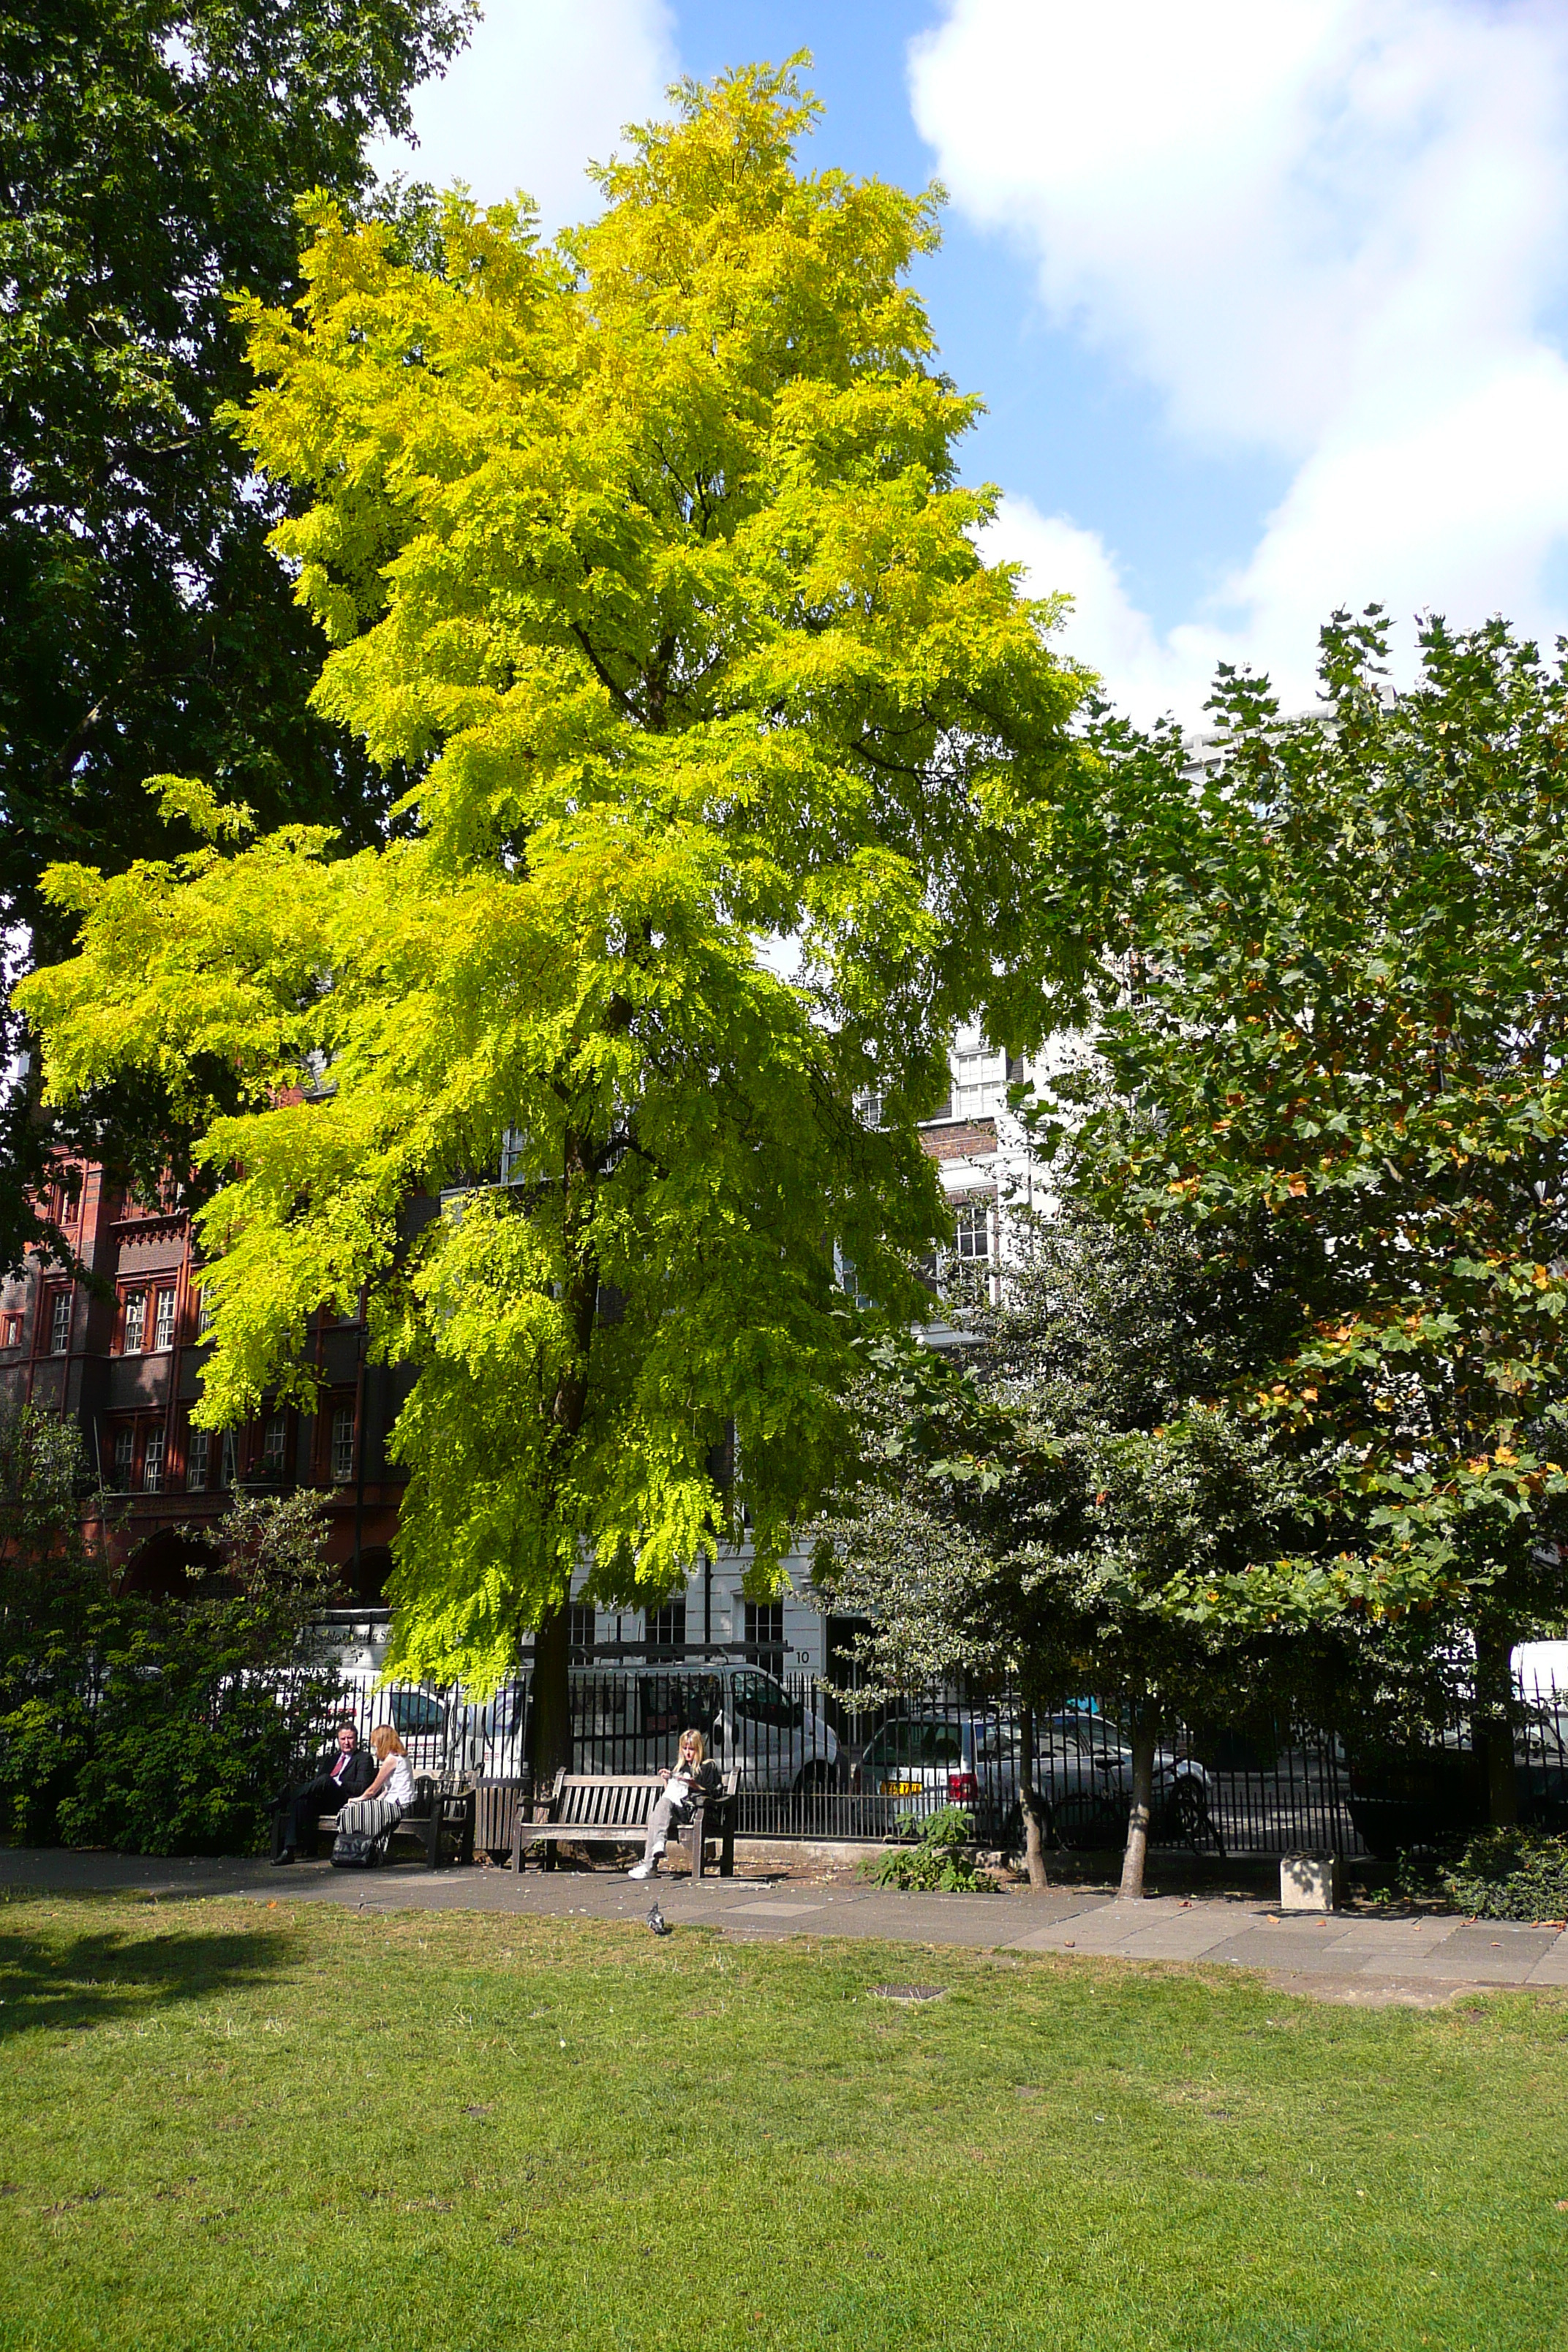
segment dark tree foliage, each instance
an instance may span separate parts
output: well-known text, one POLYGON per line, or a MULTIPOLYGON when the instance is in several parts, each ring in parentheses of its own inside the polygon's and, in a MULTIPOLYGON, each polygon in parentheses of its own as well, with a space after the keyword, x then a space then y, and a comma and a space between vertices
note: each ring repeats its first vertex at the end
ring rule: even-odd
MULTIPOLYGON (((287 300, 297 278, 300 199, 316 187, 363 206, 372 182, 364 145, 380 130, 406 131, 409 90, 459 46, 471 13, 469 0, 34 0, 0 9, 0 902, 45 961, 65 945, 36 885, 49 860, 76 857, 112 870, 167 841, 143 780, 163 772, 199 773, 264 818, 328 821, 360 841, 376 831, 387 788, 353 741, 307 708, 322 647, 265 540, 283 506, 216 416, 249 389, 242 341, 225 298, 232 289, 287 300)), ((0 1142, 0 1260, 14 1261, 34 1231, 24 1189, 37 1170, 41 1137, 18 1095, 0 1142)), ((89 1144, 120 1136, 131 1163, 153 1156, 162 1106, 147 1099, 98 1106, 89 1144)))
POLYGON ((238 1497, 210 1536, 189 1532, 193 1568, 173 1593, 147 1595, 114 1566, 117 1529, 83 1524, 91 1492, 78 1430, 34 1409, 0 1411, 0 1832, 27 1843, 95 1844, 143 1853, 256 1851, 264 1839, 268 1804, 293 1759, 310 1741, 334 1682, 330 1664, 316 1660, 308 1628, 337 1591, 324 1558, 323 1499, 308 1490, 273 1498, 238 1497))
POLYGON ((1568 646, 1549 661, 1499 620, 1462 635, 1435 617, 1422 625, 1417 680, 1395 693, 1386 679, 1388 625, 1375 606, 1359 619, 1337 613, 1321 635, 1321 717, 1286 721, 1266 681, 1222 670, 1211 703, 1215 732, 1200 775, 1180 739, 1108 722, 1098 738, 1111 798, 1123 814, 1127 964, 1100 1019, 1091 1099, 1060 1087, 1059 1124, 1077 1194, 1153 1234, 1173 1219, 1217 1268, 1259 1227, 1294 1258, 1297 1308, 1233 1402, 1287 1450, 1327 1440, 1321 1510, 1298 1550, 1219 1580, 1215 1611, 1267 1625, 1341 1608, 1376 1636, 1363 1646, 1406 1683, 1421 1656, 1472 1665, 1477 1724, 1489 1722, 1494 1816, 1506 1821, 1514 1798, 1507 1660, 1512 1642, 1563 1622, 1568 1515, 1568 646))
POLYGON ((1251 1706, 1268 1710, 1305 1679, 1312 1619, 1266 1627, 1222 1599, 1257 1559, 1299 1548, 1313 1517, 1313 1452, 1289 1450, 1245 1421, 1226 1399, 1271 1358, 1295 1318, 1293 1252, 1259 1223, 1251 1249, 1220 1268, 1173 1221, 1152 1235, 1074 1207, 1053 1223, 1019 1219, 1021 1255, 999 1313, 976 1319, 973 1361, 963 1376, 920 1349, 887 1349, 868 1386, 868 1472, 851 1505, 827 1528, 816 1574, 842 1608, 872 1621, 862 1652, 878 1680, 891 1687, 957 1672, 1012 1674, 1029 1706, 1052 1709, 1089 1691, 1114 1703, 1131 1737, 1134 1789, 1125 1889, 1141 1892, 1150 1775, 1157 1734, 1174 1721, 1235 1720, 1251 1706))

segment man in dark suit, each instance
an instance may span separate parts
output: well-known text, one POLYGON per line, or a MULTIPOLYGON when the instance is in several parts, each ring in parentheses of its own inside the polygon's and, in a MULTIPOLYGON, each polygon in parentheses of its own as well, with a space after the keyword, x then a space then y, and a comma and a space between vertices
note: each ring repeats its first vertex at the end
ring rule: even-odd
POLYGON ((363 1795, 374 1777, 376 1768, 373 1756, 359 1745, 355 1719, 345 1716, 337 1723, 335 1748, 321 1759, 316 1775, 307 1782, 290 1789, 279 1802, 273 1818, 273 1864, 293 1864, 300 1847, 314 1852, 317 1819, 323 1814, 335 1814, 348 1800, 363 1795))

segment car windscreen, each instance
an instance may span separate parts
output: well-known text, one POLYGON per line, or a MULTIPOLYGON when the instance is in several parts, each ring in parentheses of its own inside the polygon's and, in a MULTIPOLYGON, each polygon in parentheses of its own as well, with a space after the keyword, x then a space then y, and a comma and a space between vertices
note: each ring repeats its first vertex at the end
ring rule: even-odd
POLYGON ((718 1676, 698 1675, 661 1674, 639 1676, 637 1686, 639 1726, 644 1735, 673 1735, 689 1727, 710 1733, 721 1709, 721 1693, 718 1676))
POLYGON ((802 1702, 792 1698, 780 1684, 768 1675, 753 1672, 738 1672, 731 1677, 731 1693, 733 1712, 738 1718, 779 1729, 798 1729, 805 1720, 802 1702))
POLYGON ((401 1737, 438 1735, 444 1727, 444 1711, 439 1701, 427 1693, 400 1689, 392 1693, 390 1709, 392 1723, 401 1737))
POLYGON ((885 1725, 865 1749, 863 1761, 873 1766, 899 1764, 943 1765, 960 1762, 963 1757, 961 1735, 949 1726, 931 1721, 902 1719, 885 1725))

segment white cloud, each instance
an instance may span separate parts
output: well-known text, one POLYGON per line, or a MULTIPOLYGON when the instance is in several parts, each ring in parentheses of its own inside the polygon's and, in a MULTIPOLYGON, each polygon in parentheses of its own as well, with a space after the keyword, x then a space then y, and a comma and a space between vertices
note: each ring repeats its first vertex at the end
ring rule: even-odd
POLYGON ((1057 516, 1045 516, 1029 499, 1012 495, 1004 500, 996 520, 982 536, 983 551, 988 561, 1011 561, 1024 567, 1026 591, 1042 596, 1065 590, 1073 599, 1072 610, 1057 642, 1058 649, 1101 673, 1120 708, 1144 724, 1171 709, 1187 725, 1197 725, 1215 659, 1232 652, 1220 633, 1210 627, 1184 625, 1163 638, 1131 600, 1115 558, 1100 534, 1057 516))
POLYGON ((625 122, 666 114, 665 91, 679 69, 668 0, 490 0, 468 46, 442 79, 426 84, 414 100, 416 148, 384 142, 374 156, 383 174, 397 171, 443 185, 464 180, 480 202, 496 202, 523 189, 539 203, 547 230, 589 215, 597 208, 597 194, 584 176, 587 162, 608 160, 625 122))
POLYGON ((1536 630, 1563 625, 1542 587, 1546 559, 1568 532, 1568 370, 1546 324, 1568 287, 1568 12, 1560 4, 1475 5, 1475 0, 1104 0, 1089 10, 1058 0, 952 0, 946 22, 910 53, 914 114, 964 213, 1027 242, 1051 316, 1161 390, 1173 431, 1210 449, 1262 448, 1285 455, 1297 472, 1251 555, 1191 624, 1160 641, 1128 604, 1110 558, 1090 534, 1014 508, 1000 528, 1028 539, 1035 558, 1076 562, 1083 603, 1072 635, 1098 641, 1110 682, 1192 702, 1194 663, 1218 653, 1270 666, 1293 698, 1306 698, 1316 626, 1332 605, 1379 597, 1397 611, 1432 604, 1466 622, 1499 608, 1536 630))

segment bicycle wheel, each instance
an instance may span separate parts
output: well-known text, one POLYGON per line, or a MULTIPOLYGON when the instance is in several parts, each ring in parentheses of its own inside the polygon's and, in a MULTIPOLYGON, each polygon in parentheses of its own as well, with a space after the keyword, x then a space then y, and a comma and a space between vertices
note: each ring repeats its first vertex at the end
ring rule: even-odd
POLYGON ((1065 1797, 1052 1808, 1052 1822, 1057 1843, 1070 1851, 1100 1850, 1120 1846, 1125 1843, 1127 1818, 1126 1812, 1093 1791, 1079 1791, 1065 1797))
POLYGON ((1191 1774, 1184 1774, 1174 1781, 1167 1800, 1171 1823, 1177 1838, 1196 1852, 1200 1843, 1205 1837, 1212 1838, 1220 1858, 1224 1860, 1224 1847, 1209 1812, 1205 1792, 1201 1783, 1191 1774))

